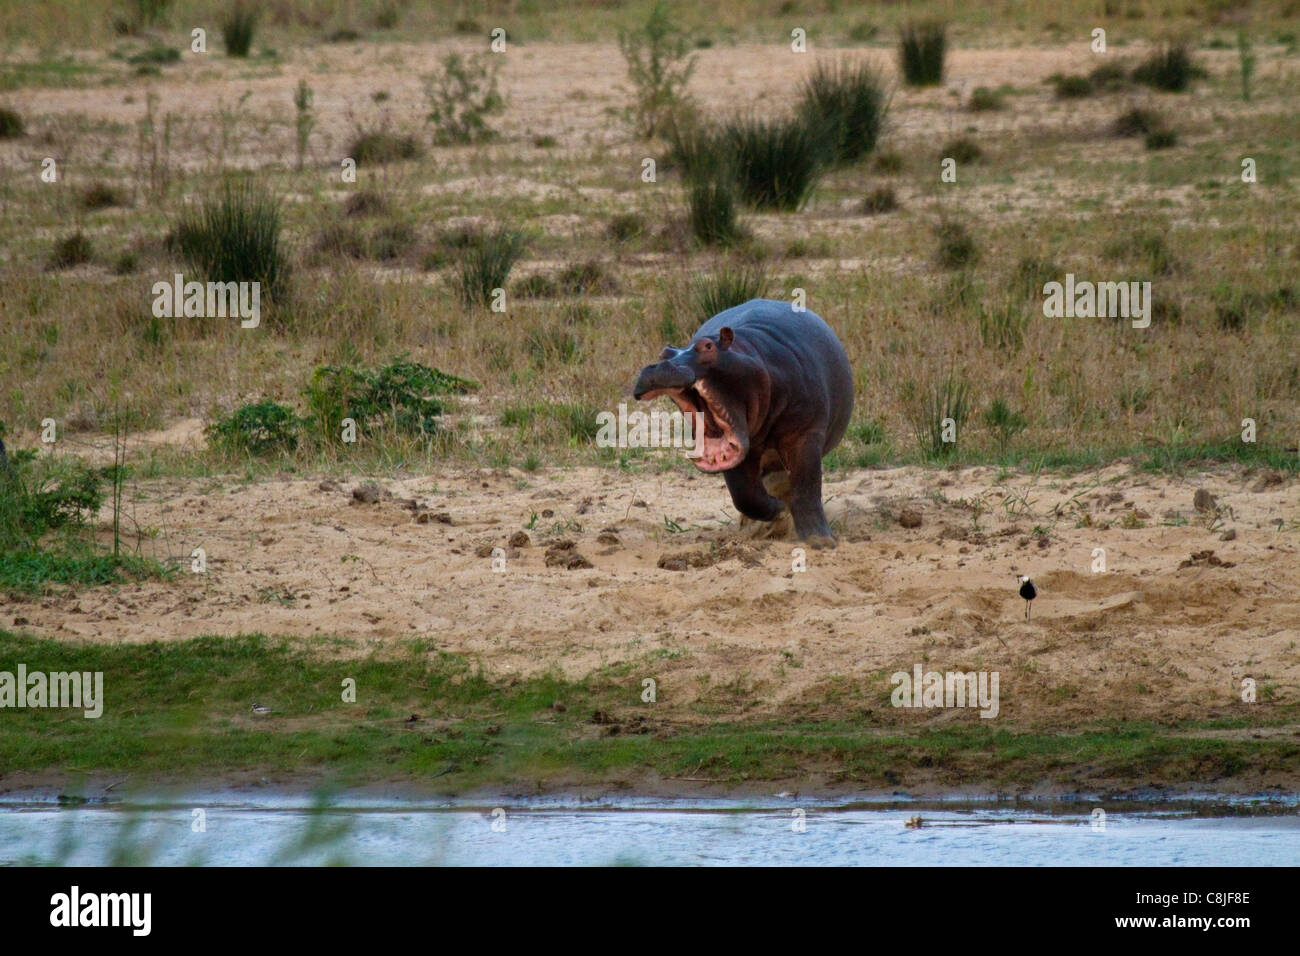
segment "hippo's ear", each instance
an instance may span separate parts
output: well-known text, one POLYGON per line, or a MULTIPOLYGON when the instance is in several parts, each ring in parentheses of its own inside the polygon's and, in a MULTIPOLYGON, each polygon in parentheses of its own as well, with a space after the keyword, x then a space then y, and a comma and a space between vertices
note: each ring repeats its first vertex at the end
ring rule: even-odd
POLYGON ((723 350, 729 349, 734 340, 734 333, 731 327, 724 326, 720 331, 718 337, 718 349, 723 350))

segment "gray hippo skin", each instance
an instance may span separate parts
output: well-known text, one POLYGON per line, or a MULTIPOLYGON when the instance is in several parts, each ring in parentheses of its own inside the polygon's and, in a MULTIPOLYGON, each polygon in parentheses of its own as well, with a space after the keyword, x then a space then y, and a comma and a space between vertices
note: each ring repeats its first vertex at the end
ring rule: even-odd
POLYGON ((835 544, 823 508, 821 458, 839 443, 852 415, 854 391, 852 370, 843 346, 828 325, 812 311, 795 311, 789 302, 756 299, 727 310, 706 321, 685 348, 665 347, 658 362, 642 368, 632 393, 640 401, 667 394, 684 413, 700 414, 705 430, 693 461, 702 472, 722 473, 735 506, 745 517, 772 522, 786 506, 769 492, 762 476, 784 469, 789 479, 789 507, 798 537, 818 547, 835 544))

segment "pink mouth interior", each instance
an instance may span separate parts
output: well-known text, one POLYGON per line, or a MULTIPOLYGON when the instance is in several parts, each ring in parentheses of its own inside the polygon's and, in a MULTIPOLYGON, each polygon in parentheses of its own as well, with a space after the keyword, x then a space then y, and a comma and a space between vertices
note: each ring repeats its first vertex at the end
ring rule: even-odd
POLYGON ((696 447, 688 452, 688 457, 699 470, 710 473, 723 472, 735 467, 743 461, 746 451, 728 420, 726 410, 709 399, 706 385, 699 384, 687 389, 666 389, 648 393, 641 398, 649 399, 661 394, 668 395, 678 406, 682 412, 693 416, 696 439, 696 447))

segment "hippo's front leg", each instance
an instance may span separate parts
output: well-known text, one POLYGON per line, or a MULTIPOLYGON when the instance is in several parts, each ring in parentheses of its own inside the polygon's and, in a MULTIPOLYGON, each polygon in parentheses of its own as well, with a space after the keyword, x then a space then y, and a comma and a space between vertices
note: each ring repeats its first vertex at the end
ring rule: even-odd
POLYGON ((836 542, 825 516, 822 499, 822 435, 803 436, 783 454, 790 477, 791 494, 790 507, 798 537, 816 548, 835 547, 836 542))
POLYGON ((785 509, 784 503, 768 493, 761 479, 761 451, 750 448, 750 452, 740 464, 724 473, 724 478, 735 506, 741 514, 755 520, 771 522, 785 509))

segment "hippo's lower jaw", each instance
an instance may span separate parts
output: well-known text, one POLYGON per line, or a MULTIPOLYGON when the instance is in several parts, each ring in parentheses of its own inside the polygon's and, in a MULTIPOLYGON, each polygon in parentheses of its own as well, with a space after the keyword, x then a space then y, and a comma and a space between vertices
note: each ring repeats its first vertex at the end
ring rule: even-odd
POLYGON ((688 452, 688 457, 699 470, 708 473, 724 472, 736 467, 745 459, 746 451, 738 442, 728 437, 711 437, 706 434, 698 437, 696 447, 688 452))

